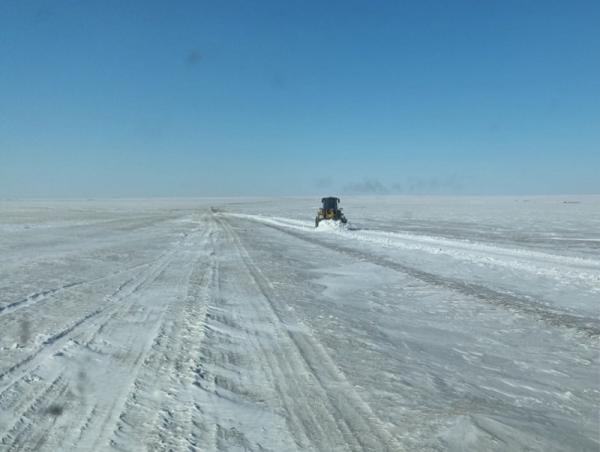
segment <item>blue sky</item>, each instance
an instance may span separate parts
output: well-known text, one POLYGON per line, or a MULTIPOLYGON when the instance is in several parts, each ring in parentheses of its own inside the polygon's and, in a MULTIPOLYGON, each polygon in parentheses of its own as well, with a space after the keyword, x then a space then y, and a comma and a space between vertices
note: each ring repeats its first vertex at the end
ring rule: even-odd
POLYGON ((396 193, 459 194, 541 194, 600 193, 600 2, 596 1, 271 1, 256 2, 144 1, 36 1, 4 0, 0 2, 0 197, 238 196, 396 193))

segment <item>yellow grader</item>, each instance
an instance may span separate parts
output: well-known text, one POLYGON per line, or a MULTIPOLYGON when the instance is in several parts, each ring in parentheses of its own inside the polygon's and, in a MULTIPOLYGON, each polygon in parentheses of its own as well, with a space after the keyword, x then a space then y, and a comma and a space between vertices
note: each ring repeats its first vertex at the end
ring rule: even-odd
POLYGON ((346 224, 347 220, 342 211, 342 208, 338 208, 338 204, 340 201, 340 199, 336 197, 326 197, 321 199, 322 207, 318 211, 315 220, 315 228, 319 226, 320 221, 327 220, 339 221, 344 224, 346 224))

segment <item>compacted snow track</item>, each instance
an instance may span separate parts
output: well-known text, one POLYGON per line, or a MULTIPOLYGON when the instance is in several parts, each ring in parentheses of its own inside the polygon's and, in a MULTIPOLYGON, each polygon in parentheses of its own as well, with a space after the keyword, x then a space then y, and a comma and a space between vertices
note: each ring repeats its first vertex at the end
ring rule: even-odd
POLYGON ((600 288, 600 265, 588 256, 560 256, 556 253, 378 231, 314 231, 301 221, 231 212, 226 204, 213 209, 208 204, 167 209, 159 205, 119 208, 56 207, 66 222, 3 226, 0 247, 11 259, 1 265, 0 320, 0 450, 24 450, 371 451, 432 450, 599 450, 598 407, 600 403, 597 307, 589 304, 600 288))
MULTIPOLYGON (((330 250, 343 254, 360 261, 370 262, 376 265, 399 271, 432 285, 438 286, 459 292, 465 295, 475 297, 483 301, 496 304, 528 314, 536 316, 552 325, 569 327, 593 337, 600 337, 600 319, 592 316, 587 317, 574 315, 549 307, 550 303, 538 300, 531 296, 499 291, 482 285, 455 278, 430 273, 378 255, 359 250, 354 247, 322 240, 317 237, 311 236, 270 223, 266 223, 268 227, 278 230, 297 238, 330 250)), ((596 274, 589 277, 596 288, 600 287, 600 265, 596 274)))

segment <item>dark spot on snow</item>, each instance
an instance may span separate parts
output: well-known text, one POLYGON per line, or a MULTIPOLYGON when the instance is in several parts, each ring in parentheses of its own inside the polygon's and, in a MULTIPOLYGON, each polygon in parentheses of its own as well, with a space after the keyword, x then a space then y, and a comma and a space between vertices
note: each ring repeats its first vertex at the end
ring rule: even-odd
POLYGON ((50 415, 51 416, 57 417, 63 414, 64 410, 64 406, 54 403, 47 407, 46 411, 45 409, 46 414, 50 415))
POLYGON ((195 371, 197 376, 202 379, 205 379, 206 377, 206 373, 204 369, 202 367, 198 366, 195 371))
POLYGON ((88 378, 87 374, 84 369, 80 368, 77 373, 77 377, 76 388, 79 395, 83 397, 85 395, 87 387, 88 378))
POLYGON ((20 321, 20 327, 19 340, 20 344, 24 345, 28 342, 31 337, 31 323, 29 319, 25 318, 20 321))

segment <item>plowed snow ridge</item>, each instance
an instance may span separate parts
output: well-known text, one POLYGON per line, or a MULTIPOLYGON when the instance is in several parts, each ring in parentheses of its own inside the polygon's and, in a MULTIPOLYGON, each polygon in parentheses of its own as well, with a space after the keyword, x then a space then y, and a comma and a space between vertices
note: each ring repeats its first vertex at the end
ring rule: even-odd
POLYGON ((343 238, 371 243, 386 247, 398 248, 425 252, 436 255, 446 255, 455 259, 477 264, 507 267, 521 271, 525 271, 558 279, 568 278, 587 285, 596 291, 600 292, 600 260, 562 256, 521 249, 504 248, 475 242, 454 240, 444 238, 403 233, 369 230, 355 230, 348 228, 323 224, 316 228, 313 223, 285 218, 233 213, 226 213, 228 215, 299 230, 309 233, 320 234, 334 234, 343 238))

